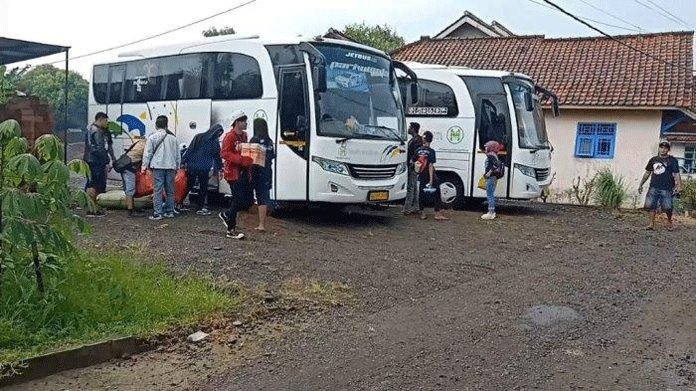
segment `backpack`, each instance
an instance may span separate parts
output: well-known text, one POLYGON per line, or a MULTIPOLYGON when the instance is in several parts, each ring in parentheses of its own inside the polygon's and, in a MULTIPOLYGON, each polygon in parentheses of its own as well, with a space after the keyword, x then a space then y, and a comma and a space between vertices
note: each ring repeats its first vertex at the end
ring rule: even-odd
POLYGON ((414 164, 414 169, 417 174, 424 174, 427 172, 428 162, 428 154, 422 153, 424 154, 419 154, 418 158, 414 164))
POLYGON ((502 178, 505 174, 505 166, 496 155, 491 171, 491 175, 495 176, 497 178, 502 178))

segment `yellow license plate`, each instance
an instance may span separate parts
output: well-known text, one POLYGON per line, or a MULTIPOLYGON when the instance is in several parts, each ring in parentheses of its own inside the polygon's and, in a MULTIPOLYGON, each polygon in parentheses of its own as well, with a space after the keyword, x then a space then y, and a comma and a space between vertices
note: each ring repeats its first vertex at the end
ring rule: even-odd
POLYGON ((368 200, 371 201, 387 201, 389 198, 389 192, 387 191, 373 191, 368 193, 368 200))

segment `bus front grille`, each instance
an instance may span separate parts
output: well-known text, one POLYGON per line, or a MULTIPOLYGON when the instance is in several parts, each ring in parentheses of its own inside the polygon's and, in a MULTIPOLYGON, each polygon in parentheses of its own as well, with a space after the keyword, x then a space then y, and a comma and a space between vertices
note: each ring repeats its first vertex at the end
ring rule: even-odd
POLYGON ((550 168, 545 168, 543 169, 537 168, 535 169, 536 179, 538 182, 542 182, 546 181, 549 176, 550 170, 550 168))
POLYGON ((394 177, 398 165, 361 165, 349 164, 348 166, 350 173, 352 177, 358 179, 373 180, 377 180, 388 179, 394 177))

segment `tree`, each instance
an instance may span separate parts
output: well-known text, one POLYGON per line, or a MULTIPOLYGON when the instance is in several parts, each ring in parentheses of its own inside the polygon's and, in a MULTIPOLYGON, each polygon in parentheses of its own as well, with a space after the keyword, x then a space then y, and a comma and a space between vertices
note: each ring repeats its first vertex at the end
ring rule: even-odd
POLYGON ((0 124, 0 297, 2 294, 2 274, 4 268, 21 268, 28 264, 32 266, 36 279, 38 290, 42 295, 45 288, 42 266, 58 269, 66 258, 73 255, 76 251, 72 244, 72 234, 75 229, 86 232, 88 227, 83 219, 72 212, 71 207, 75 202, 94 211, 95 207, 84 191, 69 189, 70 171, 86 176, 90 175, 89 168, 86 163, 80 160, 74 160, 67 164, 62 163, 63 151, 63 143, 55 135, 43 135, 37 139, 33 150, 29 152, 27 141, 22 137, 19 123, 15 120, 6 120, 0 124))
POLYGON ((26 94, 36 96, 47 101, 52 108, 57 129, 78 128, 85 128, 87 124, 87 96, 89 83, 78 72, 70 71, 68 75, 68 113, 67 124, 65 120, 65 71, 48 64, 44 64, 17 73, 14 78, 16 88, 26 94))
POLYGON ((209 37, 227 35, 231 35, 236 33, 233 27, 226 26, 219 30, 217 30, 217 28, 213 26, 206 30, 202 31, 202 33, 205 37, 209 37))
POLYGON ((9 75, 6 75, 6 70, 5 66, 0 65, 0 105, 6 104, 15 91, 14 85, 9 75))
POLYGON ((403 38, 396 33, 397 32, 387 25, 381 26, 377 25, 373 26, 369 26, 364 22, 360 24, 355 23, 347 25, 344 30, 344 34, 357 42, 379 49, 388 53, 404 45, 405 42, 403 38))

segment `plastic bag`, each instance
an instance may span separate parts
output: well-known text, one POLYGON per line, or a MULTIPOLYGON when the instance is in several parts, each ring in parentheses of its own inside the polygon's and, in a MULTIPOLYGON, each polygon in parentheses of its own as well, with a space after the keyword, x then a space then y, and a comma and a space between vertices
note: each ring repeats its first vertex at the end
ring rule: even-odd
POLYGON ((135 174, 136 174, 136 187, 135 198, 153 194, 154 189, 152 176, 150 172, 148 171, 137 170, 135 174))

